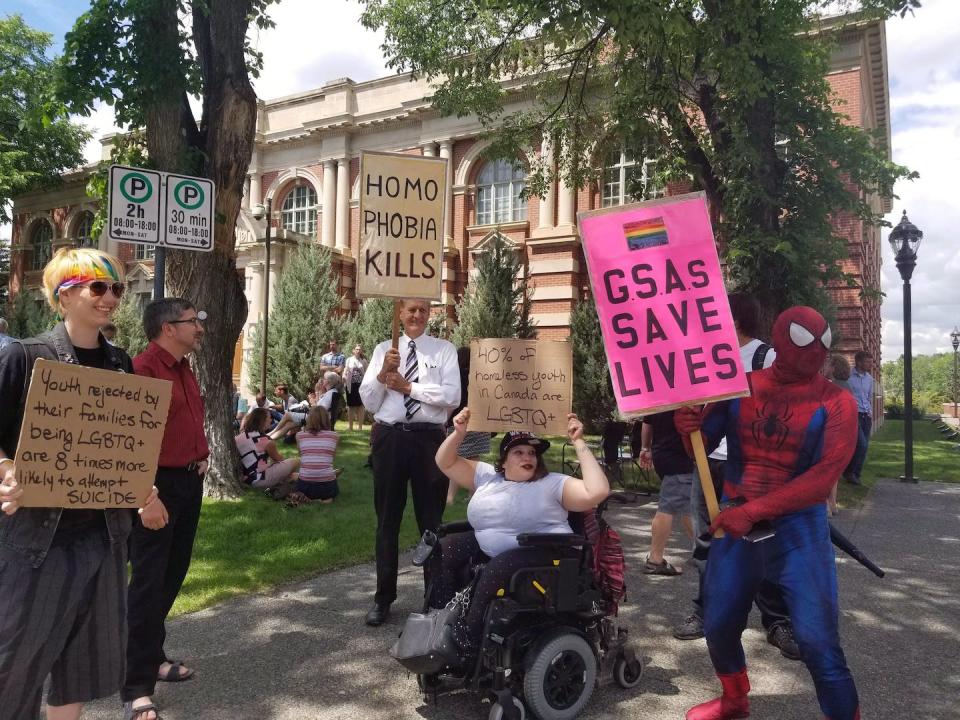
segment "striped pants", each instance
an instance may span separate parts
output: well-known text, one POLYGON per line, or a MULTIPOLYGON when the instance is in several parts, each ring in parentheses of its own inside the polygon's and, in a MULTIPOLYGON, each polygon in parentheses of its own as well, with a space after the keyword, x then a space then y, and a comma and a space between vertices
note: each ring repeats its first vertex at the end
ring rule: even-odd
POLYGON ((0 720, 34 720, 39 718, 43 683, 49 674, 51 681, 47 701, 52 706, 80 703, 115 694, 123 681, 126 634, 126 544, 111 544, 105 532, 90 533, 70 543, 53 546, 39 569, 15 560, 0 560, 0 720))

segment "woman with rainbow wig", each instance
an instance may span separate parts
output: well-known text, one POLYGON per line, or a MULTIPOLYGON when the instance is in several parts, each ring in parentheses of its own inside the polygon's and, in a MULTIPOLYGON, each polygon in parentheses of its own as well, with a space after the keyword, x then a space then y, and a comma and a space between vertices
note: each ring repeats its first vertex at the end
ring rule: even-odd
MULTIPOLYGON (((46 716, 50 720, 78 720, 85 702, 117 693, 124 676, 124 645, 126 634, 126 590, 127 540, 134 520, 132 509, 104 509, 20 508, 21 489, 16 480, 14 459, 24 412, 27 385, 36 359, 41 358, 130 373, 134 368, 126 352, 107 343, 98 328, 108 323, 125 290, 123 266, 115 257, 95 249, 61 248, 54 256, 43 271, 43 290, 48 303, 63 318, 53 329, 34 338, 18 340, 0 350, 0 636, 0 720, 40 718, 42 686, 49 675, 46 716)), ((140 512, 145 526, 160 528, 167 522, 154 491, 140 512)))

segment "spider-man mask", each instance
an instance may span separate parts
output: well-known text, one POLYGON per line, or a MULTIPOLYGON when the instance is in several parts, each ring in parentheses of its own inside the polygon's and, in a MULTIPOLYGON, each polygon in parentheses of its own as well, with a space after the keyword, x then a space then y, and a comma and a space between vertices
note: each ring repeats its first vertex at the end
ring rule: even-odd
POLYGON ((831 330, 823 316, 812 308, 804 306, 795 306, 782 312, 773 325, 772 334, 776 358, 773 365, 774 374, 781 383, 806 381, 814 377, 822 368, 831 344, 831 330))

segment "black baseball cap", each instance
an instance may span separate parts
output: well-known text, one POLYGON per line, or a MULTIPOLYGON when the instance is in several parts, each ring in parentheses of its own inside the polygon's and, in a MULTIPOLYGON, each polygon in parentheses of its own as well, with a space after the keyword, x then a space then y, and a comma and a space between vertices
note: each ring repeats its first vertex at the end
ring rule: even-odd
POLYGON ((505 434, 500 445, 500 457, 502 462, 510 448, 520 445, 530 445, 539 457, 550 447, 550 443, 546 440, 526 431, 512 431, 505 434))

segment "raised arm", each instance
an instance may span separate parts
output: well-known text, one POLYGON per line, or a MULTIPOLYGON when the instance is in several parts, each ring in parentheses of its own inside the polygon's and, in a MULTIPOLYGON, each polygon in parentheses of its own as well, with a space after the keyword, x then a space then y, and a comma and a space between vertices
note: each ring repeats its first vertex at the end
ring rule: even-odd
POLYGON ((453 431, 440 446, 435 457, 437 465, 444 474, 459 486, 472 492, 475 488, 475 481, 477 462, 463 458, 458 455, 458 450, 466 434, 470 415, 470 408, 465 408, 453 418, 453 431))
POLYGON ((570 413, 568 417, 568 437, 576 452, 583 479, 567 477, 564 483, 562 497, 562 506, 567 510, 573 512, 587 511, 594 508, 608 496, 610 491, 608 479, 583 438, 583 426, 575 414, 570 413))

